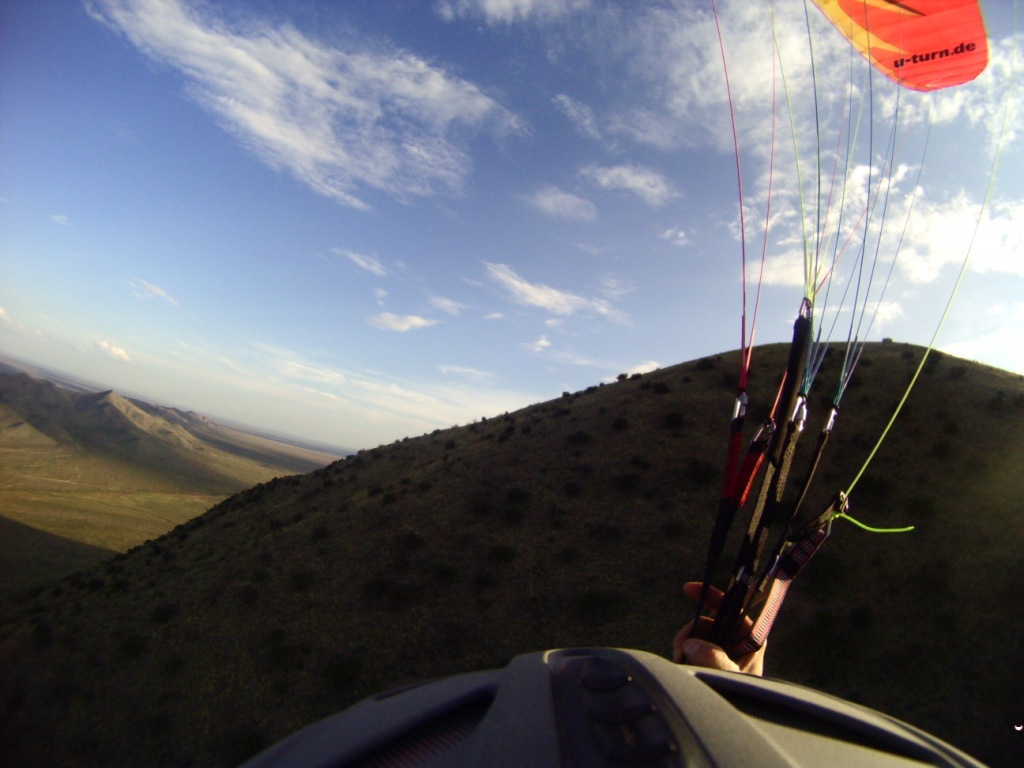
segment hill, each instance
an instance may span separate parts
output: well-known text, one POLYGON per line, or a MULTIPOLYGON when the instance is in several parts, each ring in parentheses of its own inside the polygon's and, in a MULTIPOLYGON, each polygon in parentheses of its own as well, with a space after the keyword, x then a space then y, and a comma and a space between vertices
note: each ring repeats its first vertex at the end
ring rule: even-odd
POLYGON ((338 457, 218 425, 199 414, 151 404, 110 391, 96 392, 71 389, 21 372, 0 374, 0 524, 9 535, 0 538, 0 589, 43 583, 155 537, 202 512, 226 496, 274 476, 315 469, 338 457))
MULTIPOLYGON (((159 539, 5 605, 0 635, 0 750, 16 765, 231 765, 300 727, 386 687, 505 662, 518 653, 553 647, 611 644, 667 654, 672 636, 691 615, 679 587, 701 571, 717 497, 720 465, 735 386, 736 353, 686 363, 469 424, 368 450, 305 475, 279 478, 235 495, 159 539)), ((939 355, 932 357, 906 409, 854 494, 854 515, 873 525, 917 524, 912 535, 871 535, 842 522, 791 591, 768 649, 768 674, 833 692, 922 726, 994 765, 1019 765, 1020 741, 1012 726, 1024 696, 1019 669, 1024 620, 1013 601, 1024 573, 1021 468, 1024 464, 1024 380, 1019 376, 939 355)), ((921 348, 889 343, 868 347, 821 470, 815 510, 856 473, 922 354, 921 348)), ((764 402, 785 362, 784 346, 758 348, 750 382, 754 421, 768 413, 764 402)))

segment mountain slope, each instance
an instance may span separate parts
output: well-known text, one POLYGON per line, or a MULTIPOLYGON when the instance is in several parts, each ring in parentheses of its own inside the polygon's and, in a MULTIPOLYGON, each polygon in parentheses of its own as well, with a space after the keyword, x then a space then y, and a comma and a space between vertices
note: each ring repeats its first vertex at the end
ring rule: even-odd
POLYGON ((48 571, 52 578, 75 571, 91 558, 95 563, 111 550, 121 551, 157 536, 200 513, 229 494, 275 476, 313 469, 337 457, 217 425, 199 415, 123 397, 114 391, 90 392, 68 390, 47 381, 19 374, 0 374, 0 509, 8 519, 37 530, 18 539, 0 538, 0 590, 31 584, 48 571), (15 563, 33 563, 48 563, 48 568, 14 567, 15 563))
MULTIPOLYGON (((736 354, 683 364, 474 423, 366 451, 307 475, 282 478, 251 488, 155 541, 7 606, 0 632, 0 668, 13 671, 0 682, 0 749, 19 765, 231 764, 301 726, 380 689, 414 680, 499 664, 518 653, 564 645, 617 645, 667 653, 673 633, 691 616, 679 586, 700 574, 717 497, 720 465, 735 382, 736 354)), ((1012 672, 1019 664, 1024 622, 1011 601, 1024 574, 1021 469, 1024 464, 1024 382, 1021 377, 937 355, 853 498, 855 516, 873 525, 917 524, 913 535, 871 535, 842 523, 796 584, 779 620, 768 654, 768 673, 852 698, 923 726, 995 765, 1012 764, 1020 748, 1007 718, 1024 693, 1012 672)), ((918 347, 871 345, 850 392, 809 508, 815 511, 854 476, 922 353, 918 347)), ((784 368, 785 347, 758 348, 751 380, 754 420, 765 414, 776 374, 784 368)))

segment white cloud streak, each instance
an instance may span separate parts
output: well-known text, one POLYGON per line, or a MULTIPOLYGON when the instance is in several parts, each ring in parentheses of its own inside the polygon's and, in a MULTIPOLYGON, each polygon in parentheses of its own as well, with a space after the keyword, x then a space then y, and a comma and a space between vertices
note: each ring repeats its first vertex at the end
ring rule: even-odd
POLYGON ((130 358, 127 352, 122 348, 117 346, 106 340, 95 341, 96 347, 106 355, 117 360, 126 362, 130 362, 130 358))
POLYGON ((179 306, 179 302, 159 286, 153 284, 141 279, 136 279, 128 281, 134 296, 139 299, 145 301, 157 298, 161 299, 174 306, 179 306))
POLYGON ((388 276, 389 272, 385 266, 375 257, 351 251, 335 249, 334 252, 348 259, 358 267, 375 275, 382 277, 388 276))
POLYGON ((508 265, 502 264, 484 263, 491 278, 504 288, 514 302, 522 305, 537 307, 556 315, 567 316, 579 312, 595 314, 621 319, 621 313, 614 309, 607 300, 599 299, 588 299, 569 292, 557 289, 547 285, 530 283, 518 275, 508 265))
POLYGON ((125 0, 88 0, 87 9, 93 17, 123 35, 144 54, 181 72, 189 80, 189 94, 267 165, 288 171, 316 192, 353 208, 369 208, 362 195, 368 187, 404 200, 459 189, 470 170, 470 157, 453 135, 466 129, 504 134, 524 130, 518 119, 475 85, 401 49, 373 50, 364 40, 336 48, 308 38, 290 26, 276 28, 258 21, 230 23, 217 16, 214 5, 190 5, 180 0, 151 0, 142 4, 125 0))
POLYGON ((438 296, 434 296, 429 299, 430 304, 434 307, 453 316, 459 316, 462 310, 466 308, 464 305, 454 300, 438 296))
POLYGON ((671 228, 661 233, 661 238, 679 247, 684 247, 690 244, 690 239, 686 232, 680 228, 671 228))
POLYGON ((586 104, 565 94, 559 94, 552 98, 556 106, 572 123, 579 134, 587 138, 597 140, 601 139, 601 134, 594 111, 586 104))
POLYGON ((524 346, 531 351, 537 353, 542 352, 551 346, 551 343, 546 336, 542 336, 532 343, 525 343, 524 346))
POLYGON ((481 18, 490 26, 534 21, 549 22, 578 11, 585 10, 591 6, 590 0, 438 0, 435 6, 439 15, 446 21, 450 22, 460 18, 481 18))
POLYGON ((587 221, 594 220, 597 215, 597 208, 593 203, 585 199, 562 190, 554 186, 548 186, 539 190, 527 199, 530 204, 548 216, 565 219, 587 221))
POLYGON ((651 169, 636 165, 624 165, 609 167, 591 165, 581 169, 581 175, 605 190, 623 190, 635 194, 652 207, 658 207, 679 196, 670 183, 659 173, 651 169))
POLYGON ((371 317, 369 320, 370 325, 379 329, 400 332, 404 332, 415 329, 429 327, 435 325, 437 321, 413 315, 397 315, 389 312, 385 312, 371 317))
POLYGON ((477 369, 462 366, 446 365, 443 364, 438 367, 441 373, 447 376, 454 376, 467 379, 476 382, 488 382, 496 379, 495 374, 477 369))

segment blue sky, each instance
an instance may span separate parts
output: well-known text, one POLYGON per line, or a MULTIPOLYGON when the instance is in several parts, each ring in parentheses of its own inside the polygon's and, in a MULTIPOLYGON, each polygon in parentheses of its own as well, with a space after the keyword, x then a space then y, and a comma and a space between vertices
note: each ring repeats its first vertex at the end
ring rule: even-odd
MULTIPOLYGON (((726 85, 709 3, 610 3, 586 0, 440 0, 436 2, 9 1, 0 5, 0 351, 159 402, 289 435, 351 448, 366 447, 515 409, 616 377, 740 347, 742 283, 736 174, 726 85)), ((779 2, 773 28, 761 3, 721 3, 720 18, 737 123, 745 202, 750 314, 767 220, 770 230, 756 338, 760 342, 787 340, 802 294, 802 235, 819 220, 835 222, 840 243, 868 226, 866 255, 881 254, 865 308, 876 320, 861 336, 927 344, 969 248, 968 271, 937 346, 958 355, 1024 373, 1024 186, 1021 31, 1010 3, 982 2, 992 48, 989 69, 973 83, 926 96, 890 86, 850 57, 845 42, 813 7, 808 31, 801 2, 779 2), (835 147, 854 146, 833 171, 835 147)), ((858 304, 835 300, 856 279, 855 243, 837 268, 819 319, 843 340, 858 304)))

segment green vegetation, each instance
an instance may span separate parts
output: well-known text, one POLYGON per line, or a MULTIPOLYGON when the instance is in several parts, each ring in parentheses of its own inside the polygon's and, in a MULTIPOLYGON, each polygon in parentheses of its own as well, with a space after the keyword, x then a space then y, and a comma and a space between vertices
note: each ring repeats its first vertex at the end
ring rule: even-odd
POLYGON ((0 374, 0 511, 0 592, 50 581, 159 536, 178 525, 195 518, 228 495, 279 474, 312 469, 332 457, 215 424, 199 416, 123 398, 115 393, 75 393, 24 375, 0 374))
MULTIPOLYGON (((0 752, 11 765, 230 765, 307 724, 375 692, 429 678, 506 663, 515 654, 553 647, 617 644, 667 655, 673 634, 691 617, 680 584, 700 577, 715 510, 732 402, 721 375, 736 367, 735 353, 655 371, 449 430, 376 448, 302 476, 277 477, 218 502, 198 519, 166 521, 163 534, 47 585, 0 600, 0 752), (625 413, 629 428, 612 426, 625 413)), ((841 522, 791 590, 768 649, 768 673, 871 705, 938 734, 992 764, 1014 764, 1020 746, 977 725, 1002 721, 1024 697, 1005 650, 1024 635, 1024 620, 1015 603, 1024 569, 1024 491, 1018 481, 1024 455, 1024 378, 943 356, 911 398, 909 418, 900 419, 852 496, 852 515, 872 526, 916 524, 913 534, 875 536, 841 522)), ((868 347, 872 365, 863 368, 861 391, 876 396, 844 407, 806 507, 810 516, 851 479, 890 413, 893 398, 922 350, 892 342, 868 347)), ((755 353, 759 385, 784 366, 786 347, 768 345, 755 353)), ((102 479, 102 465, 81 459, 82 478, 102 479)), ((751 383, 751 414, 772 396, 751 383)), ((814 445, 814 423, 801 441, 797 467, 814 445)), ((730 534, 730 553, 742 532, 745 519, 730 534)))

